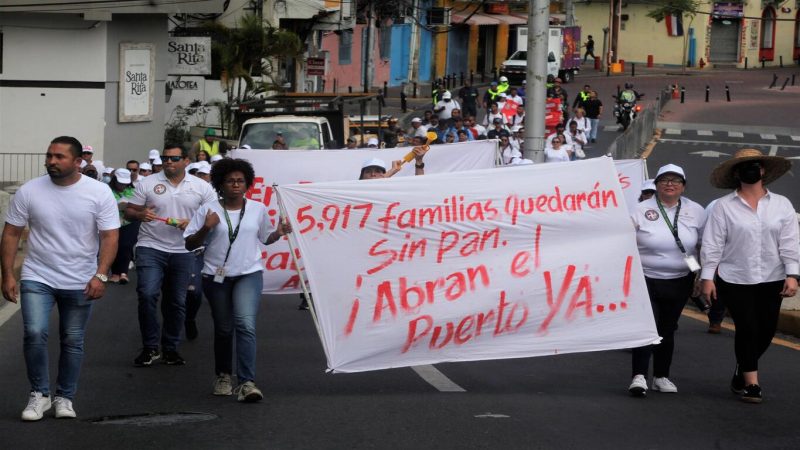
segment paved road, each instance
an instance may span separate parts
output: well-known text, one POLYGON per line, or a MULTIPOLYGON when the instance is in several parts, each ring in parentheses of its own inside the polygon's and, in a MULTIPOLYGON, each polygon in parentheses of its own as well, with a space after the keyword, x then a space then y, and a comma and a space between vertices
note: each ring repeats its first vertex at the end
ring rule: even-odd
POLYGON ((131 367, 139 346, 134 287, 111 286, 106 298, 98 303, 90 323, 85 364, 76 403, 79 421, 62 421, 49 417, 38 423, 20 423, 18 416, 25 403, 27 386, 21 350, 21 319, 18 313, 0 328, 2 395, 0 399, 0 432, 4 448, 165 448, 217 449, 222 448, 671 448, 799 448, 800 442, 795 416, 800 393, 795 384, 800 374, 798 349, 774 345, 763 360, 762 380, 766 402, 756 406, 742 403, 726 390, 733 364, 733 336, 728 329, 718 336, 706 334, 704 323, 685 316, 679 325, 673 376, 681 391, 676 395, 652 393, 646 400, 629 397, 626 390, 629 377, 630 353, 619 351, 523 359, 437 365, 435 370, 420 371, 445 388, 444 377, 464 392, 441 392, 410 368, 355 374, 325 374, 325 359, 308 312, 297 311, 295 296, 265 296, 259 319, 258 381, 266 395, 264 403, 243 405, 231 398, 210 396, 213 373, 209 311, 206 304, 200 313, 200 339, 182 346, 188 365, 181 367, 159 365, 144 369, 131 367), (147 426, 100 424, 91 421, 103 417, 176 412, 210 413, 216 418, 202 422, 147 426))

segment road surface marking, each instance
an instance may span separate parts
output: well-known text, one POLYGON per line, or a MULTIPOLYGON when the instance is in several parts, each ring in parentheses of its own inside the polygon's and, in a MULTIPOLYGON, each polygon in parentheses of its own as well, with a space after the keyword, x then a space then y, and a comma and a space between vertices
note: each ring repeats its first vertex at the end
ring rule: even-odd
POLYGON ((778 147, 777 145, 772 145, 771 147, 770 145, 769 155, 771 156, 775 156, 777 155, 778 147))
POLYGON ((700 151, 696 152, 693 152, 689 154, 695 155, 699 155, 702 157, 712 157, 717 158, 721 156, 730 156, 728 155, 730 154, 721 152, 713 151, 700 151))
POLYGON ((745 135, 741 132, 730 131, 729 133, 728 131, 728 136, 732 138, 743 138, 744 136, 745 135))
MULTIPOLYGON (((762 143, 746 143, 740 142, 718 141, 688 140, 690 139, 671 139, 667 138, 665 139, 661 138, 660 142, 690 143, 702 144, 711 145, 709 144, 724 145, 749 146, 767 146, 771 144, 760 142, 762 143)), ((800 149, 800 145, 794 145, 780 144, 779 147, 786 148, 793 148, 800 149)))
POLYGON ((455 383, 432 365, 422 365, 418 366, 412 366, 411 369, 415 371, 420 377, 441 392, 465 392, 467 391, 455 383))
POLYGON ((800 136, 790 136, 791 140, 796 141, 800 141, 800 136))
POLYGON ((488 413, 476 415, 473 417, 478 418, 510 418, 510 416, 502 414, 488 412, 488 413))
POLYGON ((0 309, 0 326, 4 325, 20 308, 19 300, 17 303, 6 302, 6 300, 2 298, 1 302, 2 301, 7 303, 0 309))
MULTIPOLYGON (((706 315, 696 311, 684 309, 681 315, 683 315, 702 322, 707 323, 708 319, 706 315)), ((780 345, 791 349, 800 351, 800 344, 792 342, 788 340, 776 337, 772 341, 773 344, 780 345)), ((722 321, 721 327, 730 331, 735 331, 735 326, 726 321, 722 321)))
POLYGON ((675 135, 679 135, 681 134, 681 130, 679 129, 666 129, 665 132, 665 134, 675 135))
POLYGON ((697 130, 697 134, 700 136, 713 136, 713 132, 709 130, 697 130))
POLYGON ((760 137, 765 140, 773 140, 777 139, 776 135, 774 134, 760 134, 760 137))
POLYGON ((609 132, 612 131, 616 131, 620 128, 618 126, 614 125, 615 126, 610 126, 606 125, 605 127, 604 125, 603 131, 609 132))

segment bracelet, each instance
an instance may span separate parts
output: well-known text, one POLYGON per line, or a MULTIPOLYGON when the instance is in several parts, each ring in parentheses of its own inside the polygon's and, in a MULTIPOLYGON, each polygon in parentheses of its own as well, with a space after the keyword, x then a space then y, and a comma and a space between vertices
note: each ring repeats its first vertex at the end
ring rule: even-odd
POLYGON ((419 163, 421 164, 415 164, 415 168, 420 169, 424 169, 425 165, 424 163, 419 163))

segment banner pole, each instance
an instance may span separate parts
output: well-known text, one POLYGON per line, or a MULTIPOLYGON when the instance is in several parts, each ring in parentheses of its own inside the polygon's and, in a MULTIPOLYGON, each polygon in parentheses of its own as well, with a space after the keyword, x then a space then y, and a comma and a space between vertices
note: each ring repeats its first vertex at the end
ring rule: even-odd
MULTIPOLYGON (((301 284, 302 290, 308 303, 314 325, 323 347, 329 367, 330 367, 330 356, 323 337, 321 331, 315 309, 314 302, 308 289, 306 280, 295 252, 296 244, 294 241, 294 234, 295 230, 293 228, 292 233, 286 235, 291 257, 301 284)), ((278 205, 281 216, 287 220, 289 216, 282 200, 280 192, 278 188, 278 184, 274 183, 272 186, 278 202, 278 205)))

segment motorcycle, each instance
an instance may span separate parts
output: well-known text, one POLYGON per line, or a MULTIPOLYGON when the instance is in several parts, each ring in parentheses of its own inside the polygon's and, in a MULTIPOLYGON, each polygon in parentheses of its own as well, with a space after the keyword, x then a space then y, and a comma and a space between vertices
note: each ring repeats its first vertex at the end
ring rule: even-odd
MULTIPOLYGON (((614 105, 614 115, 616 118, 617 123, 621 125, 623 131, 627 130, 627 129, 641 110, 641 106, 636 103, 645 94, 636 94, 636 100, 630 101, 617 100, 614 105)), ((613 98, 618 99, 615 94, 613 98)))

